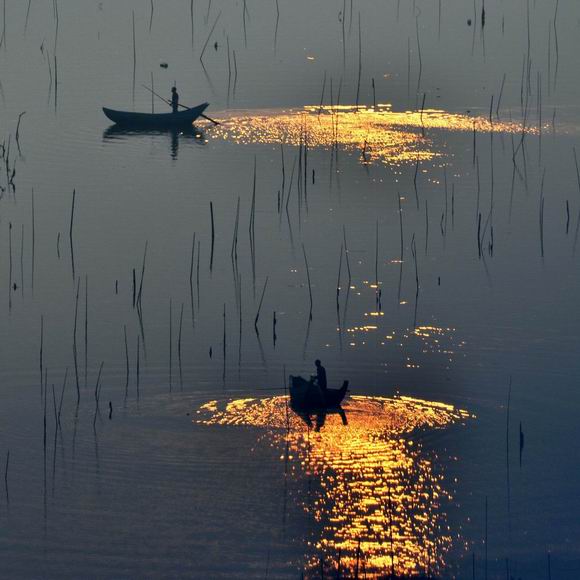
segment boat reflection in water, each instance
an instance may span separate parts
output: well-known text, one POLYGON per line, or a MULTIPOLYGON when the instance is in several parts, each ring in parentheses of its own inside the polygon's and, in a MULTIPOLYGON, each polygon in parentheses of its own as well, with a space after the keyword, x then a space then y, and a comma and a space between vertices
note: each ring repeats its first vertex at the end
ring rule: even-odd
POLYGON ((170 141, 170 154, 172 159, 177 159, 178 155, 180 142, 187 142, 196 144, 202 146, 206 144, 207 142, 204 132, 198 127, 194 125, 189 126, 171 127, 166 128, 128 127, 114 124, 107 128, 103 134, 103 139, 107 141, 119 141, 126 140, 133 137, 158 136, 168 136, 170 141))
POLYGON ((301 145, 330 149, 334 147, 358 155, 361 163, 381 162, 396 165, 425 161, 441 156, 441 148, 434 143, 434 131, 439 130, 455 132, 488 132, 492 130, 497 133, 535 132, 531 127, 523 128, 521 124, 496 120, 492 123, 486 117, 428 109, 421 111, 393 111, 390 105, 385 104, 374 107, 334 106, 307 106, 302 109, 252 111, 231 113, 220 118, 220 126, 212 128, 212 135, 244 144, 255 143, 301 145))
POLYGON ((464 422, 470 414, 449 405, 405 397, 392 398, 353 396, 343 405, 348 421, 338 413, 327 413, 319 432, 310 430, 305 421, 290 410, 287 397, 280 396, 262 399, 254 398, 208 402, 199 409, 195 421, 203 424, 249 426, 260 428, 268 442, 284 450, 281 459, 288 461, 287 475, 299 481, 305 477, 311 481, 307 491, 296 491, 295 500, 312 516, 315 532, 307 541, 306 569, 309 574, 318 575, 322 558, 329 574, 336 574, 339 563, 342 575, 366 574, 368 578, 383 575, 436 575, 444 569, 447 554, 459 536, 457 531, 455 540, 447 522, 446 507, 452 496, 445 478, 445 464, 435 451, 427 450, 417 435, 426 431, 464 422))

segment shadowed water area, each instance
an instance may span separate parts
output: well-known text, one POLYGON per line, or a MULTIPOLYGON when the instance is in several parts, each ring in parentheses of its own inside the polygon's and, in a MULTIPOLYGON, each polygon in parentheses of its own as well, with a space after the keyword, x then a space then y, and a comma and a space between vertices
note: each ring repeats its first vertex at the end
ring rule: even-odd
POLYGON ((580 6, 571 0, 530 1, 388 0, 193 2, 35 2, 7 0, 0 8, 0 576, 14 578, 295 578, 306 577, 577 578, 580 574, 580 473, 575 467, 578 420, 580 252, 579 92, 580 6), (171 110, 142 85, 168 98, 174 82, 184 105, 210 104, 206 112, 218 125, 200 117, 194 126, 165 129, 113 126, 100 108, 159 113, 171 110), (322 359, 332 388, 351 382, 341 410, 297 414, 288 403, 289 375, 313 376, 315 359, 322 359))

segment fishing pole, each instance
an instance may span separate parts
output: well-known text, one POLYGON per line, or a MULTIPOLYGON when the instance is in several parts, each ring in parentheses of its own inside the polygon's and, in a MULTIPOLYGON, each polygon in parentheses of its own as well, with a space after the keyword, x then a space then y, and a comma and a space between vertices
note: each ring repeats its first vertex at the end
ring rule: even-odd
MULTIPOLYGON (((142 87, 146 89, 163 101, 167 104, 171 106, 171 102, 167 99, 166 99, 157 93, 149 87, 143 84, 142 87)), ((216 125, 221 124, 208 116, 200 112, 200 116, 210 121, 216 125)), ((191 107, 188 107, 180 103, 177 105, 187 110, 191 110, 191 107)))

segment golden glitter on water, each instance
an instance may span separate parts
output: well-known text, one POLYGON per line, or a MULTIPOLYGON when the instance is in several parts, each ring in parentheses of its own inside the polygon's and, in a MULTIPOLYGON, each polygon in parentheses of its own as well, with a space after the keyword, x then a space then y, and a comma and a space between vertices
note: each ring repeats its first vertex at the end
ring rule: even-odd
MULTIPOLYGON (((426 109, 422 111, 393 111, 390 104, 382 104, 375 107, 333 106, 306 106, 302 109, 247 111, 233 112, 220 118, 221 125, 212 130, 213 135, 242 144, 288 144, 297 146, 305 142, 310 147, 329 149, 336 147, 359 156, 361 163, 378 162, 399 165, 431 160, 442 155, 432 137, 433 130, 453 132, 487 132, 518 133, 522 131, 522 125, 514 122, 505 122, 497 120, 492 123, 486 117, 454 113, 433 109, 426 109)), ((532 128, 526 128, 526 132, 534 132, 532 128)))
POLYGON ((369 578, 387 574, 435 574, 444 568, 446 555, 459 537, 447 524, 446 505, 453 497, 445 481, 445 467, 435 452, 425 450, 421 442, 411 435, 418 430, 440 429, 464 421, 470 416, 467 412, 446 404, 405 397, 385 398, 381 397, 351 396, 343 407, 346 414, 347 426, 339 413, 329 413, 322 417, 314 417, 319 430, 309 429, 304 419, 288 410, 286 397, 251 398, 208 402, 200 408, 194 421, 208 425, 234 425, 260 428, 260 436, 284 450, 287 441, 290 458, 289 472, 293 478, 312 477, 318 484, 309 499, 296 498, 304 510, 313 516, 316 532, 308 541, 307 568, 312 571, 318 568, 321 555, 330 566, 335 565, 340 551, 342 572, 354 572, 358 559, 369 578))

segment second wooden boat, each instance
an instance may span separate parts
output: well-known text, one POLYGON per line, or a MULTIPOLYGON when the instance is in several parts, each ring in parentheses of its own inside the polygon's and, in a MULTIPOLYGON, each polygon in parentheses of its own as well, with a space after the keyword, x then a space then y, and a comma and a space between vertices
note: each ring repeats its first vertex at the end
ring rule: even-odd
POLYGON ((296 409, 305 410, 309 410, 326 409, 339 407, 345 396, 348 389, 349 381, 344 381, 341 389, 322 389, 311 381, 308 381, 299 376, 294 376, 290 375, 290 394, 291 406, 296 409))

